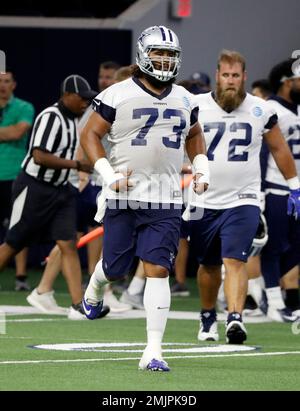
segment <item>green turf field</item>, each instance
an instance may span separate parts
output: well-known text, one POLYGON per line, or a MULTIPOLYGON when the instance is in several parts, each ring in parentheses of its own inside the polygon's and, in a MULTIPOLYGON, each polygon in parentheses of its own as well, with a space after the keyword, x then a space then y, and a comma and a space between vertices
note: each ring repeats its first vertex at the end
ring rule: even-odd
MULTIPOLYGON (((213 352, 209 353, 198 352, 199 347, 217 348, 206 343, 201 344, 197 342, 198 320, 169 319, 164 341, 170 344, 165 346, 165 356, 171 368, 171 373, 152 373, 137 370, 138 362, 145 339, 145 320, 141 318, 112 317, 94 321, 72 321, 60 316, 47 316, 42 314, 6 315, 6 334, 0 335, 0 390, 43 390, 154 391, 253 390, 300 390, 300 324, 295 328, 299 333, 293 333, 289 324, 266 323, 256 323, 246 324, 249 336, 246 346, 258 348, 256 350, 230 353, 213 352), (76 344, 76 351, 31 348, 43 344, 76 344), (77 344, 88 344, 88 351, 82 351, 82 346, 77 344), (110 343, 121 343, 124 345, 114 346, 110 343), (91 345, 98 344, 97 352, 91 345), (106 343, 105 347, 99 347, 99 343, 106 343), (127 345, 132 342, 138 345, 127 345)), ((0 306, 7 305, 28 306, 25 298, 28 293, 13 292, 13 270, 6 270, 1 276, 0 306)), ((198 308, 197 293, 193 288, 191 298, 174 298, 171 310, 196 312, 198 308)), ((63 280, 59 279, 56 284, 57 292, 56 297, 60 305, 68 306, 70 302, 63 280)), ((219 328, 221 338, 219 345, 225 346, 224 325, 221 321, 219 328)), ((33 271, 30 275, 32 286, 37 283, 39 274, 33 271)), ((191 288, 194 281, 190 280, 191 288)))

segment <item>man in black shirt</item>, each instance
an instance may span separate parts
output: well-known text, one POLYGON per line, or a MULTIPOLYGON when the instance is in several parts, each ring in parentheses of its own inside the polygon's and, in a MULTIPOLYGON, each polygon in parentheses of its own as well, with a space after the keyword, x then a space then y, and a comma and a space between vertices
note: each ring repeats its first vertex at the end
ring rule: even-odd
POLYGON ((16 180, 13 190, 13 206, 9 228, 5 242, 0 247, 0 270, 4 268, 10 259, 26 246, 32 243, 47 240, 55 240, 62 253, 62 270, 68 282, 73 301, 72 310, 81 311, 81 272, 80 263, 76 247, 76 215, 75 190, 68 181, 71 169, 88 172, 92 171, 91 165, 84 160, 80 161, 74 159, 79 140, 77 130, 77 118, 83 114, 90 101, 97 93, 92 91, 87 81, 79 75, 71 75, 64 80, 61 87, 61 97, 58 103, 46 108, 38 115, 34 124, 28 152, 22 164, 22 171, 16 180), (73 278, 70 283, 69 278, 73 278))

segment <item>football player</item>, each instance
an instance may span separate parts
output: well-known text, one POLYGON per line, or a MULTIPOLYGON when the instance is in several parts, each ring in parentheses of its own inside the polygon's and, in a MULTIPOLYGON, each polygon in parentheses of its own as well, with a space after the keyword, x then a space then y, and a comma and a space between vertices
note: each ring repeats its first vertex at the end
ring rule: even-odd
POLYGON ((129 272, 137 255, 143 262, 144 271, 147 276, 144 294, 144 304, 147 320, 147 345, 139 363, 139 368, 155 371, 169 371, 168 364, 162 359, 161 344, 167 320, 170 304, 169 275, 176 255, 179 238, 182 197, 180 185, 180 174, 183 161, 184 145, 195 169, 194 189, 198 194, 207 188, 209 180, 208 163, 203 135, 197 120, 197 108, 192 101, 192 95, 182 87, 173 84, 178 74, 181 62, 181 48, 176 34, 171 30, 163 26, 153 26, 143 31, 138 40, 137 45, 136 65, 133 71, 133 77, 110 87, 98 95, 94 101, 94 111, 81 135, 81 144, 96 171, 102 176, 105 186, 101 196, 98 200, 98 220, 104 219, 103 257, 97 264, 84 297, 83 303, 87 317, 91 319, 97 317, 102 308, 103 288, 105 284, 121 278, 129 272), (108 132, 111 145, 110 159, 106 158, 101 139, 108 132))
POLYGON ((202 306, 200 328, 198 335, 198 340, 218 340, 218 335, 215 304, 221 279, 221 266, 223 261, 226 270, 224 286, 228 309, 226 328, 226 338, 228 343, 242 343, 248 336, 242 320, 242 312, 247 291, 247 276, 245 265, 259 221, 260 209, 260 188, 261 182, 259 156, 263 138, 266 143, 286 181, 286 185, 291 189, 291 195, 296 207, 300 206, 299 196, 294 193, 300 186, 294 161, 288 146, 279 129, 275 110, 263 100, 245 92, 246 71, 244 58, 239 52, 223 50, 219 57, 216 75, 216 90, 207 94, 195 96, 199 109, 199 121, 203 128, 206 140, 211 178, 211 184, 204 196, 205 213, 201 220, 191 220, 190 225, 191 247, 195 249, 200 266, 198 273, 198 282, 202 306))
MULTIPOLYGON (((296 197, 300 195, 297 177, 293 182, 292 186, 287 184, 274 160, 265 149, 266 155, 263 162, 265 165, 264 182, 266 197, 265 214, 269 229, 269 240, 261 255, 261 265, 266 287, 267 305, 263 305, 264 310, 270 318, 276 321, 283 322, 295 321, 300 315, 299 290, 299 276, 298 265, 300 261, 300 231, 299 210, 293 209, 293 205, 289 199, 290 188, 296 197), (283 300, 280 285, 281 276, 286 295, 286 301, 283 300), (292 273, 286 275, 290 269, 294 269, 292 273), (285 212, 289 206, 289 215, 285 212)), ((268 101, 268 105, 275 110, 278 116, 278 125, 288 144, 293 155, 299 175, 300 169, 300 81, 300 67, 294 59, 288 59, 276 65, 270 72, 269 80, 274 94, 268 101)))

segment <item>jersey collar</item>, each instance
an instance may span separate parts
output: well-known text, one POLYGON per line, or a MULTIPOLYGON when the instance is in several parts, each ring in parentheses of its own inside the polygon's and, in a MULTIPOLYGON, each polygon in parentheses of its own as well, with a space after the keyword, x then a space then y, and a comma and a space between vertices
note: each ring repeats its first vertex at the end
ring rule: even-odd
POLYGON ((276 95, 272 95, 268 100, 274 100, 276 101, 283 106, 294 113, 294 114, 298 115, 298 105, 294 103, 291 103, 281 97, 276 95))
POLYGON ((145 86, 137 77, 132 77, 132 80, 141 88, 147 93, 152 96, 160 100, 161 100, 169 95, 172 90, 172 85, 169 86, 159 95, 155 93, 154 93, 146 87, 145 86))

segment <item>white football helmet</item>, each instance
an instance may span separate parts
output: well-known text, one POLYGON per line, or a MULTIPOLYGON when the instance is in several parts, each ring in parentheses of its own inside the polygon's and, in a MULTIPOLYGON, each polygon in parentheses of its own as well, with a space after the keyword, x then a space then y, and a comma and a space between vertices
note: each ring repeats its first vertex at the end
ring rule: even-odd
POLYGON ((252 245, 249 253, 249 257, 254 256, 260 255, 262 249, 266 244, 268 240, 268 230, 266 221, 265 217, 261 212, 260 216, 258 228, 252 243, 252 245))
POLYGON ((180 47, 177 35, 170 29, 163 26, 154 26, 146 29, 142 32, 137 42, 136 62, 141 71, 152 76, 161 81, 167 81, 177 76, 178 74, 181 63, 181 47, 180 47), (153 49, 170 50, 174 52, 174 56, 170 57, 160 56, 150 59, 149 54, 153 49), (154 66, 155 61, 156 62, 160 63, 160 69, 154 66))

